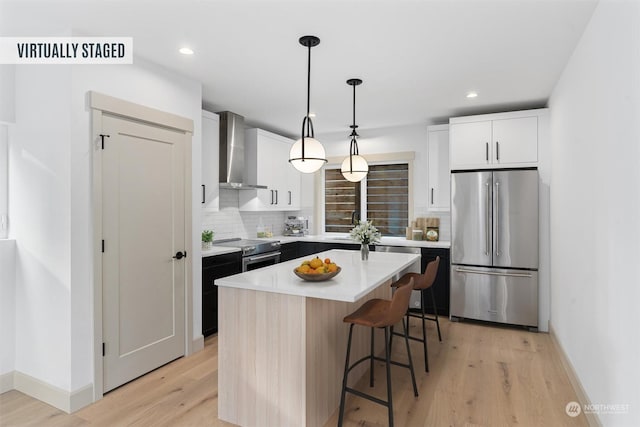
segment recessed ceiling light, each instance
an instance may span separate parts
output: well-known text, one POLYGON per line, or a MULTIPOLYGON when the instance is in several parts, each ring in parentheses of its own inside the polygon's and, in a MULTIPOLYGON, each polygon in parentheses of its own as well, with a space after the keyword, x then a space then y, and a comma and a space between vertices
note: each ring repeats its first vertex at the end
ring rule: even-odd
POLYGON ((187 47, 182 47, 184 48, 180 48, 179 51, 180 53, 186 55, 190 55, 194 54, 194 51, 191 49, 187 47))
POLYGON ((466 96, 468 98, 474 98, 478 96, 478 94, 477 93, 472 91, 473 92, 468 92, 466 96))

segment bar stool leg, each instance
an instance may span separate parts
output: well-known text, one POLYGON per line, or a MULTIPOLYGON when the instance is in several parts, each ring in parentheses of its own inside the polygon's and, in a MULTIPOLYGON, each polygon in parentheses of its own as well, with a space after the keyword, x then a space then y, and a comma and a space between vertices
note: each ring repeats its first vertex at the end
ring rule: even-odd
POLYGON ((411 374, 412 383, 415 397, 418 397, 418 394, 417 387, 412 359, 410 351, 409 341, 408 334, 408 328, 406 327, 405 326, 403 321, 404 336, 407 354, 409 362, 409 366, 411 374))
MULTIPOLYGON (((391 380, 390 357, 390 350, 388 345, 385 345, 386 367, 387 385, 388 407, 389 427, 393 427, 393 410, 392 397, 391 380)), ((389 327, 385 327, 385 344, 389 342, 389 327)))
POLYGON ((375 328, 371 328, 371 337, 370 344, 371 342, 370 351, 370 387, 374 387, 374 336, 375 328))
POLYGON ((429 288, 430 290, 431 298, 433 306, 435 316, 435 320, 437 327, 438 336, 440 343, 442 340, 441 333, 439 323, 437 310, 434 293, 433 288, 433 286, 429 288))
POLYGON ((425 305, 424 290, 421 290, 422 297, 421 300, 421 310, 422 332, 422 339, 424 352, 425 372, 429 372, 428 365, 427 341, 426 333, 425 316, 425 305))
POLYGON ((341 427, 343 423, 346 394, 347 382, 349 366, 350 354, 350 350, 352 338, 352 335, 354 324, 350 325, 346 356, 345 367, 343 379, 341 397, 339 414, 338 427, 341 427))

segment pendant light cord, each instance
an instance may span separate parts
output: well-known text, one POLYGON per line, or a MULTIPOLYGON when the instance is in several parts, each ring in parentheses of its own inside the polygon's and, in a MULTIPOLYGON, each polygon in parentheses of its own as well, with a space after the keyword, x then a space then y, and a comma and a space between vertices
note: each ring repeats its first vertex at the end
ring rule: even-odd
MULTIPOLYGON (((308 58, 307 79, 307 116, 309 119, 310 109, 310 83, 311 61, 311 46, 309 43, 308 48, 308 58)), ((309 124, 307 121, 307 136, 309 136, 309 124)))

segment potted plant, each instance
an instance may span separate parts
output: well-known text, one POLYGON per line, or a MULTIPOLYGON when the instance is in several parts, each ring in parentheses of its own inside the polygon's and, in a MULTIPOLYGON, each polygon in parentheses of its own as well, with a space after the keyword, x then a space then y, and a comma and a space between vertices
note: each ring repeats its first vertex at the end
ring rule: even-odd
POLYGON ((361 221, 350 231, 350 237, 355 240, 359 241, 361 244, 361 259, 364 261, 368 260, 369 250, 369 245, 372 244, 379 243, 381 238, 381 234, 371 221, 361 221))
POLYGON ((212 243, 214 235, 214 232, 211 230, 205 230, 203 231, 202 232, 202 250, 208 250, 212 248, 212 243))

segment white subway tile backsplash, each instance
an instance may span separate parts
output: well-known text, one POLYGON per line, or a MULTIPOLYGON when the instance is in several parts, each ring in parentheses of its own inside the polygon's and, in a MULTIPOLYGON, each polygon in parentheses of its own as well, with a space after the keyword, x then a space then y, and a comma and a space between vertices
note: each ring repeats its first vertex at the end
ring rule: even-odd
POLYGON ((202 230, 208 229, 215 231, 214 240, 218 240, 238 237, 243 238, 256 238, 256 229, 262 217, 262 222, 265 227, 270 227, 274 235, 282 235, 284 228, 284 223, 287 215, 298 215, 297 212, 240 212, 238 208, 239 194, 239 190, 220 189, 220 200, 218 212, 203 212, 202 223, 202 230))

